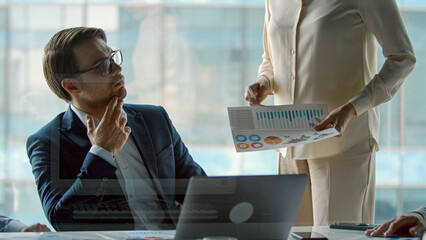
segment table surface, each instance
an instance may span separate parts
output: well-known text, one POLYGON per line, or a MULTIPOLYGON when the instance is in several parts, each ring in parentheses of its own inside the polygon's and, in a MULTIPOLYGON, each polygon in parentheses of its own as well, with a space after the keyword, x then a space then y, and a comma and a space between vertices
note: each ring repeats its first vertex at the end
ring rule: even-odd
MULTIPOLYGON (((54 240, 58 239, 63 240, 75 240, 79 239, 84 240, 116 240, 145 239, 173 239, 174 233, 173 229, 168 231, 105 231, 89 232, 91 231, 83 232, 61 232, 39 233, 0 233, 0 240, 13 240, 17 239, 24 240, 54 240)), ((365 236, 363 231, 331 229, 327 226, 321 226, 317 227, 293 227, 291 232, 300 232, 313 231, 318 232, 328 237, 329 240, 340 240, 344 239, 349 240, 357 240, 366 239, 370 240, 377 239, 386 239, 384 238, 374 238, 365 236)), ((399 238, 400 240, 411 239, 417 239, 415 238, 399 238)), ((288 239, 292 239, 289 235, 288 239)))

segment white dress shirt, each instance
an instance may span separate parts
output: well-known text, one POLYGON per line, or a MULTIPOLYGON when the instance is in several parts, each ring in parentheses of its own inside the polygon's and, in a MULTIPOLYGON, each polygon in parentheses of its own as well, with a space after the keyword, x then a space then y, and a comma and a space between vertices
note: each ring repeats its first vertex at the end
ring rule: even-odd
MULTIPOLYGON (((159 202, 159 200, 146 167, 132 137, 130 135, 121 151, 114 156, 107 150, 97 145, 92 145, 90 152, 100 157, 112 165, 117 167, 116 174, 122 189, 126 196, 135 221, 135 229, 151 229, 149 230, 159 229, 158 225, 164 220, 165 214, 159 202)), ((87 114, 71 104, 71 108, 87 128, 87 123, 85 117, 87 114)), ((97 127, 99 123, 99 120, 92 116, 97 127)), ((122 114, 126 114, 124 110, 122 114)))
POLYGON ((293 159, 311 159, 336 155, 358 142, 370 138, 375 139, 377 148, 379 125, 379 112, 378 105, 391 99, 414 67, 416 59, 412 47, 397 6, 394 0, 266 0, 263 42, 264 51, 262 63, 259 68, 258 75, 267 77, 273 90, 275 104, 327 103, 330 111, 348 102, 352 103, 356 110, 357 116, 351 120, 342 136, 291 148, 293 159), (377 74, 377 40, 382 47, 386 61, 377 74))

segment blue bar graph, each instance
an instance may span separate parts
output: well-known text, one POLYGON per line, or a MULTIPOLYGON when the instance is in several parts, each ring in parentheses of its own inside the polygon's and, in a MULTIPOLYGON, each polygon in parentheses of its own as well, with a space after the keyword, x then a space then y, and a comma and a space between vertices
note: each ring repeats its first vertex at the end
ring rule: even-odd
POLYGON ((255 113, 254 117, 258 128, 263 130, 286 129, 294 130, 305 129, 311 129, 315 125, 325 118, 325 113, 329 113, 326 105, 316 105, 283 105, 286 107, 280 106, 272 106, 264 108, 259 108, 255 113))

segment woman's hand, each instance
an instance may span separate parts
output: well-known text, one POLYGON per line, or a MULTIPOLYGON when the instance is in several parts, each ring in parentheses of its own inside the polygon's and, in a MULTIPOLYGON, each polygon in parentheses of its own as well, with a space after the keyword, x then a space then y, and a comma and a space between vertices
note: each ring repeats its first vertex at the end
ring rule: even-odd
POLYGON ((249 102, 250 106, 256 106, 260 105, 263 100, 271 93, 272 89, 270 89, 270 85, 269 81, 265 76, 261 76, 256 82, 248 86, 247 87, 245 91, 245 100, 249 102))
POLYGON ((352 117, 356 116, 356 111, 354 107, 351 103, 347 103, 343 105, 342 106, 335 109, 331 112, 328 115, 323 121, 314 126, 314 129, 318 131, 324 129, 328 127, 333 127, 340 133, 339 137, 340 136, 342 135, 345 128, 351 119, 352 117))

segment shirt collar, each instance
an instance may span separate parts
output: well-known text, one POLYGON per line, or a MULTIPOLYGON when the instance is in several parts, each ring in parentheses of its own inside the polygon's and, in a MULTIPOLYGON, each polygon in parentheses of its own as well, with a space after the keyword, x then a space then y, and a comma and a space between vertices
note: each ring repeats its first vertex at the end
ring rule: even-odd
MULTIPOLYGON (((81 110, 77 108, 72 104, 70 104, 71 110, 77 115, 80 120, 86 127, 87 129, 87 121, 85 117, 87 114, 88 116, 88 114, 81 110)), ((94 120, 95 125, 96 127, 99 123, 99 121, 96 117, 92 116, 92 117, 94 120)))

